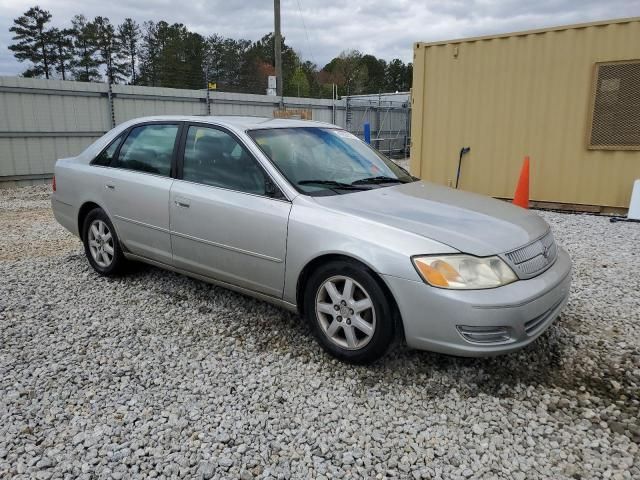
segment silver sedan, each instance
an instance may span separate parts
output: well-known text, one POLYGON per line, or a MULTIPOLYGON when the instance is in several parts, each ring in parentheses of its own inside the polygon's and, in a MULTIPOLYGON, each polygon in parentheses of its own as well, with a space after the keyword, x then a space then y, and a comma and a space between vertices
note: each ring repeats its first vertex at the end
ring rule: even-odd
POLYGON ((463 356, 491 355, 513 351, 531 343, 553 322, 567 301, 571 278, 571 263, 566 251, 557 245, 547 223, 535 213, 491 198, 420 181, 351 134, 332 125, 317 122, 243 117, 202 117, 168 116, 136 119, 114 128, 76 157, 56 161, 52 206, 57 221, 82 239, 89 263, 101 276, 124 273, 127 261, 141 261, 232 289, 298 312, 308 321, 321 345, 332 355, 349 362, 366 363, 380 358, 399 335, 410 347, 463 356))

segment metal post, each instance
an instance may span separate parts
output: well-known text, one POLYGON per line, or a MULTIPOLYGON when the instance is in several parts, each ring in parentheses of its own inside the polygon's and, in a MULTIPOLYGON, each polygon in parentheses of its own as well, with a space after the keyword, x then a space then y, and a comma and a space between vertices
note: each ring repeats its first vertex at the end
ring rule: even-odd
POLYGON ((111 78, 109 75, 108 88, 108 98, 111 117, 111 127, 113 128, 116 126, 115 117, 114 99, 113 94, 112 87, 111 78))
POLYGON ((205 75, 206 95, 206 112, 207 116, 211 116, 210 99, 209 81, 208 74, 208 67, 205 71, 205 75))
POLYGON ((407 159, 409 152, 410 136, 411 126, 410 122, 411 118, 411 110, 409 106, 410 98, 409 101, 406 105, 405 112, 405 126, 404 149, 404 158, 407 159))
POLYGON ((371 144, 371 130, 370 125, 367 121, 365 124, 364 122, 364 140, 367 144, 371 144))
POLYGON ((332 124, 336 125, 336 102, 337 98, 336 91, 336 85, 332 83, 332 124))
POLYGON ((381 107, 381 95, 379 92, 378 101, 378 105, 375 111, 376 132, 376 136, 377 142, 376 140, 374 147, 379 150, 381 146, 381 142, 379 141, 381 137, 381 127, 382 129, 380 113, 381 107))
POLYGON ((282 77, 282 68, 281 45, 281 36, 280 13, 280 0, 274 0, 274 14, 275 32, 274 36, 275 54, 276 86, 276 94, 280 97, 282 102, 283 82, 282 77))

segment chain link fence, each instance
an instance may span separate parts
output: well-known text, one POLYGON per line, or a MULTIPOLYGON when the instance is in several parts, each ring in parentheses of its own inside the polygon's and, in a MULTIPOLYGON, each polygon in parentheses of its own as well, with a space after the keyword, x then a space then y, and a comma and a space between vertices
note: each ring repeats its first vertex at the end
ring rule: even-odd
POLYGON ((371 145, 378 150, 388 156, 397 159, 410 157, 411 123, 411 112, 410 95, 407 91, 400 93, 389 93, 374 95, 360 95, 344 97, 346 104, 346 129, 360 138, 364 139, 365 124, 369 123, 371 135, 371 145))

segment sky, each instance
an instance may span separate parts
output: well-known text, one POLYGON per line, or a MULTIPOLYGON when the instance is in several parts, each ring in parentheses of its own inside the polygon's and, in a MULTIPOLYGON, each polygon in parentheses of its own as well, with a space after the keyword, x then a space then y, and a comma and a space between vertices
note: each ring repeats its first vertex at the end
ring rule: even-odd
MULTIPOLYGON (((388 60, 399 58, 405 62, 411 61, 413 43, 419 41, 437 41, 625 17, 640 16, 640 0, 375 0, 282 0, 282 31, 287 43, 297 51, 303 59, 312 61, 321 67, 345 49, 356 49, 388 60)), ((28 66, 17 62, 8 48, 12 36, 9 30, 13 20, 32 6, 37 5, 53 13, 52 26, 67 26, 74 14, 81 13, 90 18, 100 15, 109 17, 113 24, 129 16, 140 23, 149 20, 183 23, 190 29, 206 36, 215 33, 229 37, 256 40, 273 30, 273 0, 100 0, 0 0, 0 75, 17 75, 28 66)))

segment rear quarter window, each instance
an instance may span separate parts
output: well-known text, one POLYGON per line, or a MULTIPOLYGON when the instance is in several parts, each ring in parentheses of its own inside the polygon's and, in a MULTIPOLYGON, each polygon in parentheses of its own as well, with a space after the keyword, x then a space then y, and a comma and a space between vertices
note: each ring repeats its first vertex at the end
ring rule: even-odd
POLYGON ((109 166, 115 156, 118 147, 121 141, 122 141, 123 135, 120 135, 107 146, 99 155, 95 157, 91 163, 92 165, 105 166, 109 166))

